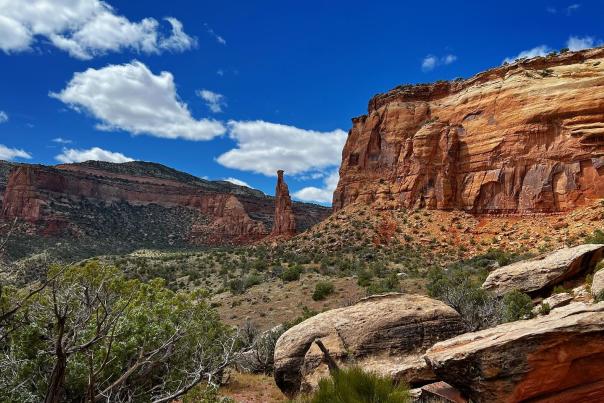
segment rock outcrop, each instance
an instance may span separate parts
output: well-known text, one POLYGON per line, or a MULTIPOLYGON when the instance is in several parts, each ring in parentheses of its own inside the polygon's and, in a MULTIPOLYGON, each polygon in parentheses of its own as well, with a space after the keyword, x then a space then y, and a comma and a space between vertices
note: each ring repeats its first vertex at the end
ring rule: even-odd
POLYGON ((458 209, 473 213, 520 214, 547 213, 567 211, 604 196, 604 47, 580 52, 567 52, 560 55, 523 60, 486 71, 468 79, 417 85, 401 86, 370 100, 367 114, 354 119, 344 150, 339 182, 333 198, 333 206, 335 211, 356 202, 374 205, 379 208, 422 207, 433 209, 458 209))
POLYGON ((388 294, 366 298, 352 306, 331 310, 317 315, 291 328, 280 337, 275 347, 275 380, 280 389, 289 396, 293 396, 299 392, 312 390, 317 384, 320 378, 328 376, 328 369, 322 353, 314 341, 319 338, 337 363, 344 366, 350 362, 360 366, 365 370, 375 372, 412 383, 424 383, 435 379, 422 357, 424 352, 435 343, 461 333, 464 328, 458 313, 443 303, 423 296, 415 295, 388 294))
POLYGON ((542 255, 536 258, 522 261, 498 268, 489 274, 482 287, 498 296, 514 290, 518 290, 533 295, 547 293, 554 286, 582 274, 588 274, 604 256, 604 245, 594 244, 585 244, 570 248, 564 248, 548 254, 542 255))
POLYGON ((293 204, 290 196, 288 187, 283 178, 284 170, 277 170, 278 178, 275 193, 275 210, 273 226, 271 233, 272 236, 283 236, 290 237, 296 234, 296 221, 293 209, 293 204))
MULTIPOLYGON (((2 200, 1 219, 6 220, 18 219, 31 225, 35 234, 58 236, 69 235, 78 237, 86 235, 101 239, 114 235, 124 242, 139 239, 160 240, 168 245, 181 244, 239 244, 252 242, 269 235, 273 222, 275 199, 259 191, 222 181, 207 181, 158 164, 143 162, 116 164, 101 162, 88 162, 80 164, 66 164, 53 167, 23 164, 15 165, 8 175, 2 200)), ((325 218, 331 210, 320 206, 297 202, 293 213, 291 200, 289 206, 293 221, 295 213, 299 215, 297 230, 303 230, 325 218)))
POLYGON ((577 303, 554 310, 548 315, 534 319, 509 323, 478 332, 465 334, 437 344, 427 351, 425 359, 439 378, 460 390, 474 402, 518 402, 522 401, 558 403, 576 401, 595 402, 604 400, 604 312, 604 303, 591 305, 577 303))
POLYGON ((603 291, 604 293, 604 270, 601 269, 594 273, 593 278, 593 280, 591 286, 591 293, 595 299, 604 296, 603 291))

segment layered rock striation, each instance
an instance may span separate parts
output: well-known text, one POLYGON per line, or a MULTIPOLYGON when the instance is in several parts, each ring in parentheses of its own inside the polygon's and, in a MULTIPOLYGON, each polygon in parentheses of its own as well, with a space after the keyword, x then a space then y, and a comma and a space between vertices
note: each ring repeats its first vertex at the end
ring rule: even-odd
POLYGON ((551 311, 549 315, 533 319, 509 323, 474 333, 465 334, 436 344, 426 354, 425 359, 440 379, 456 387, 474 402, 572 402, 598 402, 604 400, 604 339, 604 303, 592 305, 577 303, 551 311))
POLYGON ((435 343, 462 333, 464 329, 460 315, 453 309, 441 302, 419 295, 386 294, 366 298, 351 306, 332 310, 319 314, 290 329, 281 336, 277 342, 274 356, 275 370, 274 374, 277 385, 287 396, 293 396, 300 392, 308 392, 315 388, 321 378, 329 376, 328 366, 320 349, 314 342, 319 339, 339 365, 358 365, 367 371, 374 372, 413 384, 430 382, 436 378, 423 359, 423 353, 435 343))
POLYGON ((604 196, 604 48, 524 60, 492 69, 465 80, 399 87, 370 99, 367 115, 355 118, 343 151, 339 182, 333 198, 334 211, 357 202, 384 208, 421 207, 436 209, 458 209, 473 213, 518 214, 550 213, 566 211, 604 196))

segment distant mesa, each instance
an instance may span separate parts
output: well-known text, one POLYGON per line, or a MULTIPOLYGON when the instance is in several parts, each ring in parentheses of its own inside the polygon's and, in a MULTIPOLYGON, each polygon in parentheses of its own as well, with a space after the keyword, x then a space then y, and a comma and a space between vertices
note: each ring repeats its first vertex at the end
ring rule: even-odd
POLYGON ((118 244, 132 244, 132 247, 161 247, 168 246, 249 244, 272 234, 291 235, 303 231, 327 217, 332 210, 322 206, 306 203, 293 203, 281 174, 277 197, 271 198, 260 191, 222 181, 207 181, 159 164, 139 161, 118 164, 98 161, 90 161, 84 163, 49 166, 0 162, 0 219, 6 222, 16 219, 27 227, 24 231, 31 236, 73 237, 109 240, 115 239, 118 244))

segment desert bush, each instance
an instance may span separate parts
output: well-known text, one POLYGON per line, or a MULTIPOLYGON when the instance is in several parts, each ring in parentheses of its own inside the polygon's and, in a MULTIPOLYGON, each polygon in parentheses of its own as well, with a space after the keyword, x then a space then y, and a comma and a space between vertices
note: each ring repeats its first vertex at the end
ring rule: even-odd
POLYGON ((319 381, 319 385, 317 391, 305 401, 308 403, 338 403, 361 402, 384 403, 406 403, 410 401, 410 397, 407 386, 403 384, 398 385, 391 379, 374 374, 365 372, 357 366, 349 369, 341 369, 333 372, 331 378, 326 378, 319 381))
POLYGON ((367 270, 363 269, 359 271, 357 278, 357 284, 360 286, 366 287, 370 285, 371 284, 371 280, 373 276, 371 272, 367 270))
POLYGON ((242 294, 245 290, 245 286, 244 281, 240 278, 236 278, 230 281, 229 282, 229 288, 232 294, 242 294))
POLYGON ((594 231, 592 235, 585 237, 585 243, 592 244, 604 244, 604 233, 603 231, 598 229, 594 231))
POLYGON ((367 288, 367 295, 373 295, 386 293, 391 292, 396 292, 400 291, 400 282, 397 273, 391 272, 387 277, 373 282, 367 288))
POLYGON ((316 301, 323 300, 334 292, 334 286, 332 282, 326 281, 321 281, 316 284, 315 289, 312 296, 312 299, 316 301))
POLYGON ((302 269, 299 265, 295 265, 290 267, 289 267, 283 271, 280 277, 285 282, 297 281, 300 279, 301 271, 302 273, 302 269))
POLYGON ((472 277, 467 271, 460 268, 453 268, 446 272, 440 269, 436 268, 430 271, 428 275, 429 282, 427 286, 429 295, 442 301, 456 310, 460 315, 468 331, 474 331, 494 326, 501 323, 503 306, 500 300, 481 288, 481 282, 472 277))
POLYGON ((542 303, 539 308, 539 314, 543 315, 547 315, 551 312, 551 308, 549 304, 547 303, 542 303))
POLYGON ((533 306, 531 298, 526 294, 516 290, 506 294, 503 299, 504 308, 503 311, 503 321, 510 322, 532 317, 532 310, 533 306))

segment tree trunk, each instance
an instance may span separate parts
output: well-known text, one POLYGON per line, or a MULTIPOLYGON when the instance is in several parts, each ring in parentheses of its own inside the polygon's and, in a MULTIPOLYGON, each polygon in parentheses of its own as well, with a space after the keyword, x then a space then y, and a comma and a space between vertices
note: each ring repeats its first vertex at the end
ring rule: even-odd
POLYGON ((57 355, 57 359, 53 368, 51 376, 44 403, 59 403, 61 402, 64 390, 64 384, 66 369, 66 364, 67 362, 66 357, 63 353, 62 355, 57 355))
POLYGON ((55 353, 56 359, 50 379, 45 398, 44 403, 60 403, 63 395, 67 361, 67 356, 63 347, 63 338, 65 327, 65 317, 58 317, 57 325, 58 329, 56 344, 56 349, 55 353))

